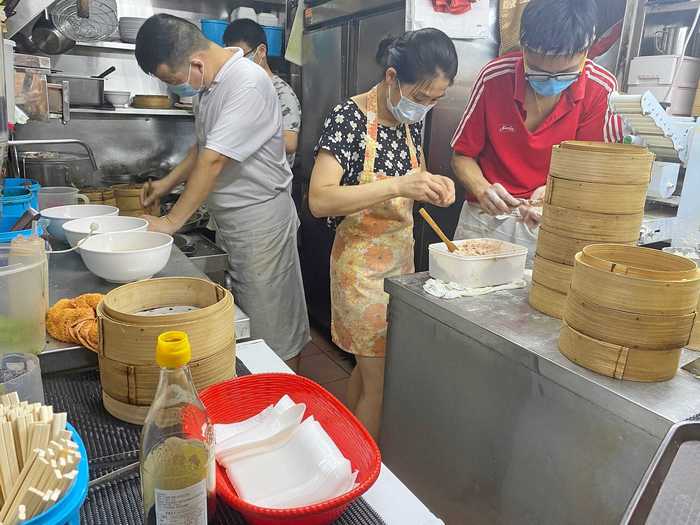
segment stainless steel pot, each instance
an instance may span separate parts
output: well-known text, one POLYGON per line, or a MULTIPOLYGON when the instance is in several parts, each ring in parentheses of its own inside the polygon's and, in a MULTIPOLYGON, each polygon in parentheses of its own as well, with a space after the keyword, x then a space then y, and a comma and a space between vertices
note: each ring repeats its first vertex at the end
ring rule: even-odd
POLYGON ((68 81, 70 88, 70 106, 82 106, 99 107, 104 106, 104 95, 105 77, 113 72, 117 69, 113 66, 97 76, 72 75, 61 73, 53 73, 47 77, 49 82, 54 83, 59 83, 63 81, 68 81))
POLYGON ((680 55, 682 54, 686 39, 688 38, 690 27, 686 26, 666 26, 655 33, 655 46, 657 54, 664 55, 680 55))
POLYGON ((30 152, 19 152, 18 157, 19 170, 22 177, 37 180, 41 186, 80 186, 82 181, 78 180, 78 164, 90 161, 89 155, 80 154, 53 152, 33 151, 30 152))

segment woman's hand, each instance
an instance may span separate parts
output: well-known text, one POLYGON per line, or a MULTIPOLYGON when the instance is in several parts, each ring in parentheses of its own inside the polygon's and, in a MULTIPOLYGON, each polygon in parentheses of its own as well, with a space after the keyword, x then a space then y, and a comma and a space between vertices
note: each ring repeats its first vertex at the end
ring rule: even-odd
POLYGON ((542 220, 542 203, 543 203, 546 191, 546 186, 541 186, 535 190, 527 204, 522 205, 519 209, 522 219, 526 226, 532 230, 538 228, 542 220))
POLYGON ((455 200, 455 190, 453 181, 446 177, 435 175, 423 170, 417 169, 407 175, 397 178, 399 196, 421 202, 427 202, 438 206, 445 207, 450 206, 455 200))

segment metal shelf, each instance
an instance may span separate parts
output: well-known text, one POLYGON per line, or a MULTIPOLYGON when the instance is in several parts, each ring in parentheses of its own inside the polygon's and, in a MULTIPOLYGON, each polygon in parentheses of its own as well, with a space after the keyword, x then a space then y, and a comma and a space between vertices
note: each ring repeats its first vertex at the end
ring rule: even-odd
POLYGON ((124 115, 147 116, 151 116, 155 117, 164 116, 193 117, 193 113, 189 110, 172 108, 173 109, 142 109, 128 107, 130 108, 101 109, 93 108, 71 108, 71 114, 86 114, 109 115, 124 115))
POLYGON ((108 49, 122 51, 135 51, 135 44, 121 42, 111 41, 100 41, 98 42, 77 42, 75 47, 89 48, 93 48, 108 49))
POLYGON ((673 207, 678 207, 680 202, 680 196, 675 196, 675 195, 669 198, 665 198, 647 197, 648 202, 661 204, 673 207))
POLYGON ((672 3, 652 4, 646 3, 645 8, 647 14, 666 13, 683 11, 696 10, 700 7, 700 0, 687 0, 684 1, 672 3))

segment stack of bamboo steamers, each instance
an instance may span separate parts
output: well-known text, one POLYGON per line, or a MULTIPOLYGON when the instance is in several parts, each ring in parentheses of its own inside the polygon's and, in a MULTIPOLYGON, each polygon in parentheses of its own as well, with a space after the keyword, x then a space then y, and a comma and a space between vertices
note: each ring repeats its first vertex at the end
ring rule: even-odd
POLYGON ((647 191, 655 156, 645 148, 629 145, 569 141, 553 148, 551 164, 533 271, 533 281, 529 301, 534 308, 552 317, 561 318, 563 313, 572 276, 575 256, 584 246, 596 243, 636 244, 639 238, 647 191))
POLYGON ((191 373, 195 386, 199 390, 233 377, 235 368, 235 309, 233 297, 228 290, 210 281, 192 278, 160 278, 131 283, 115 289, 106 295, 97 310, 100 338, 98 355, 104 406, 114 417, 135 424, 142 424, 155 394, 159 380, 160 371, 155 362, 155 350, 158 335, 174 330, 187 332, 192 348, 191 373))
POLYGON ((670 379, 677 372, 682 348, 689 343, 699 306, 700 286, 700 271, 690 259, 636 246, 643 216, 647 188, 655 155, 645 149, 634 146, 594 143, 566 142, 554 148, 533 272, 530 305, 548 315, 563 319, 559 343, 560 352, 575 363, 612 378, 639 381, 660 381, 670 379))
POLYGON ((599 244, 587 246, 576 256, 571 287, 567 298, 559 344, 560 351, 571 360, 598 373, 614 378, 638 381, 661 381, 672 378, 678 369, 681 351, 689 342, 693 329, 700 292, 700 271, 692 260, 651 249, 621 245, 599 244))

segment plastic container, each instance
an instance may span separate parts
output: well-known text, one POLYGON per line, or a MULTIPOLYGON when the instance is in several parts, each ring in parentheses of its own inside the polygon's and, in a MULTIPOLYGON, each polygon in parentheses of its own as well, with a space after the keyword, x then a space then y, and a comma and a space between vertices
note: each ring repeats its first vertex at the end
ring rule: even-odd
POLYGON ((71 425, 67 424, 66 428, 73 433, 73 441, 78 445, 81 458, 78 468, 78 475, 73 483, 68 490, 59 501, 45 512, 28 521, 25 521, 23 525, 80 525, 80 510, 86 498, 88 490, 89 473, 88 469, 87 452, 83 443, 75 428, 71 425))
POLYGON ((202 32, 208 39, 221 46, 225 45, 223 40, 224 34, 229 24, 229 22, 225 20, 211 19, 202 19, 201 24, 202 32))
POLYGON ((249 19, 258 22, 257 14, 254 8, 246 7, 240 7, 233 10, 231 17, 232 20, 249 19))
POLYGON ((30 403, 40 403, 44 404, 44 396, 40 365, 39 360, 36 355, 30 354, 9 353, 0 355, 0 395, 12 392, 17 392, 20 401, 27 401, 30 403))
POLYGON ((39 208, 38 197, 41 186, 37 181, 31 179, 21 178, 7 178, 2 181, 2 185, 7 188, 16 187, 25 187, 29 189, 32 195, 31 207, 38 211, 39 208))
POLYGON ((276 27, 280 27, 279 18, 278 14, 274 13, 268 13, 262 12, 264 13, 258 13, 257 17, 257 21, 261 26, 276 27))
POLYGON ((2 208, 2 216, 10 216, 19 217, 30 208, 32 201, 32 194, 30 190, 26 188, 14 187, 3 187, 1 194, 0 201, 2 208))
POLYGON ((39 210, 56 207, 74 205, 79 204, 79 201, 85 204, 89 204, 89 198, 84 195, 80 194, 78 188, 68 187, 44 187, 39 190, 39 210))
POLYGON ((304 417, 314 416, 358 473, 356 488, 342 496, 314 505, 293 509, 266 509, 252 505, 240 499, 233 488, 224 469, 217 465, 217 493, 229 505, 241 513, 249 525, 328 525, 336 521, 345 511, 349 505, 367 491, 377 480, 381 466, 381 454, 375 442, 363 426, 344 405, 318 384, 308 379, 290 374, 257 374, 238 378, 215 385, 200 393, 200 397, 206 407, 212 423, 230 423, 245 420, 259 413, 270 405, 278 402, 285 394, 290 396, 295 403, 305 403, 307 408, 304 417))
POLYGON ((48 297, 48 266, 46 254, 29 253, 25 254, 16 249, 17 240, 11 245, 0 245, 0 353, 30 353, 37 354, 44 349, 46 340, 45 325, 48 297))
POLYGON ((670 198, 673 194, 677 186, 680 165, 679 163, 655 161, 653 165, 651 181, 647 191, 647 196, 654 198, 670 198))
MULTIPOLYGON (((522 279, 528 251, 526 247, 502 241, 505 253, 500 255, 468 256, 449 252, 445 244, 437 243, 429 246, 429 273, 431 277, 446 282, 453 282, 469 288, 478 288, 501 285, 522 279)), ((459 245, 460 241, 454 240, 459 245)), ((491 241, 493 239, 482 239, 491 241)))
POLYGON ((281 57, 283 53, 284 35, 284 30, 280 27, 263 26, 267 40, 268 56, 277 57, 281 57))
MULTIPOLYGON (((10 243, 14 239, 19 236, 29 237, 32 233, 31 229, 16 231, 12 232, 10 230, 20 217, 8 216, 0 216, 0 244, 10 243)), ((45 221, 39 221, 37 230, 37 234, 41 236, 45 231, 45 221)))

